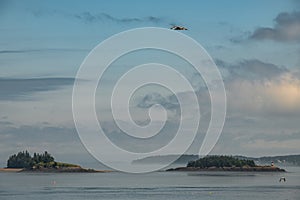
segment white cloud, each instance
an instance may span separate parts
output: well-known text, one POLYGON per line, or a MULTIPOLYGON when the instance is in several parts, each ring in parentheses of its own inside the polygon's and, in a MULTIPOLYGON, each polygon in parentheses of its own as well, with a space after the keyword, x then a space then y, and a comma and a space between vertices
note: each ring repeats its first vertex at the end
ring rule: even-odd
POLYGON ((296 12, 290 13, 283 12, 283 13, 278 14, 278 16, 274 19, 275 23, 274 27, 261 27, 255 30, 251 36, 249 37, 252 39, 261 40, 268 39, 278 41, 299 41, 300 39, 300 12, 296 12))
POLYGON ((227 84, 227 93, 229 106, 236 111, 250 112, 251 113, 256 112, 260 114, 285 114, 300 113, 300 80, 291 73, 285 73, 280 76, 269 80, 253 80, 255 81, 237 79, 232 81, 227 84))

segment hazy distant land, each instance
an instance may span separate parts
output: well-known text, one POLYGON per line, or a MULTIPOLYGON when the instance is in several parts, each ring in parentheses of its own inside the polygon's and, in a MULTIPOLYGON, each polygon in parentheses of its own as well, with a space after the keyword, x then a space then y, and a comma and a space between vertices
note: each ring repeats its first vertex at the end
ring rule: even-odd
MULTIPOLYGON (((300 155, 285 155, 283 156, 271 156, 257 157, 237 156, 233 156, 233 157, 241 159, 253 160, 257 165, 270 165, 273 161, 274 165, 283 166, 300 166, 300 155)), ((163 164, 167 163, 171 160, 177 159, 176 160, 171 164, 177 164, 181 165, 186 164, 190 161, 196 160, 200 158, 198 155, 195 155, 186 154, 179 156, 180 155, 175 155, 155 156, 147 157, 135 160, 131 163, 136 164, 163 164), (178 159, 175 158, 179 157, 178 159)))
POLYGON ((180 156, 178 155, 172 155, 156 156, 152 156, 139 159, 133 161, 132 164, 168 164, 170 160, 176 160, 172 163, 175 164, 186 164, 190 161, 199 159, 199 156, 197 155, 189 155, 185 154, 180 156), (176 159, 177 158, 179 159, 176 159))

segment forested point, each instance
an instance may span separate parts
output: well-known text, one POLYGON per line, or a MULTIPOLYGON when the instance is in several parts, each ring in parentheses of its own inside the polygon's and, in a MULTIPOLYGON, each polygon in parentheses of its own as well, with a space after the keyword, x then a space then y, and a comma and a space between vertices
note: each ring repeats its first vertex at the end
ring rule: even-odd
POLYGON ((46 151, 45 152, 41 154, 37 153, 34 153, 32 157, 28 151, 23 151, 9 157, 8 161, 7 162, 7 168, 22 168, 29 169, 50 168, 69 167, 77 167, 79 166, 65 163, 56 162, 53 156, 46 151))
POLYGON ((188 162, 187 167, 205 168, 214 167, 220 168, 225 167, 245 167, 243 166, 255 167, 256 165, 254 161, 252 160, 244 159, 240 159, 230 156, 218 156, 214 155, 216 156, 207 156, 203 158, 201 158, 197 160, 188 162))

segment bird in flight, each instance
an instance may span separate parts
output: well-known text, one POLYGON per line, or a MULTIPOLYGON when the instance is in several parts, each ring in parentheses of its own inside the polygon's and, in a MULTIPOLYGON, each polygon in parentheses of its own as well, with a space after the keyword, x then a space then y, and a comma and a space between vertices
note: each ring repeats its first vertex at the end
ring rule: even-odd
POLYGON ((279 182, 283 182, 281 181, 286 182, 286 178, 285 177, 281 177, 279 180, 279 182))
POLYGON ((175 25, 173 26, 169 29, 176 30, 188 30, 188 29, 182 26, 177 26, 175 25))

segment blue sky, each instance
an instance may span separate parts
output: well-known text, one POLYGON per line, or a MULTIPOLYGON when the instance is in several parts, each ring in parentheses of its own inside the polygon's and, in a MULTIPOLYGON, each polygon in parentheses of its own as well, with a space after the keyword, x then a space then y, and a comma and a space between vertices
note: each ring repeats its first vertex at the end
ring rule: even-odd
MULTIPOLYGON (((74 75, 80 62, 93 47, 113 34, 132 28, 147 26, 169 27, 171 23, 183 25, 191 28, 186 34, 194 38, 206 48, 213 57, 234 61, 242 59, 259 57, 271 62, 270 57, 276 58, 284 52, 276 52, 276 48, 281 49, 289 47, 283 47, 279 44, 243 44, 244 48, 239 44, 233 44, 230 39, 246 37, 246 34, 261 26, 272 27, 276 15, 281 12, 295 11, 295 5, 289 1, 235 1, 231 2, 209 1, 192 1, 188 3, 177 1, 157 1, 151 2, 128 1, 124 2, 112 1, 107 2, 97 1, 91 1, 87 3, 80 1, 48 1, 44 2, 34 1, 3 1, 3 7, 1 17, 1 49, 13 51, 29 51, 16 54, 11 58, 8 54, 3 61, 6 65, 5 75, 10 76, 24 76, 27 72, 29 77, 35 72, 37 76, 50 74, 55 75, 74 75), (76 16, 83 16, 85 12, 95 16, 102 14, 106 14, 117 20, 113 20, 103 17, 92 21, 76 18, 76 16), (117 19, 127 19, 138 18, 144 20, 140 22, 118 22, 117 19), (157 17, 160 21, 154 22, 144 19, 151 16, 157 17), (262 56, 260 52, 256 52, 257 46, 267 55, 262 56), (15 59, 16 57, 22 63, 22 67, 15 59), (43 68, 35 66, 43 64, 43 68)), ((279 58, 278 62, 283 65, 287 63, 295 64, 295 60, 279 58)))
MULTIPOLYGON (((208 1, 60 1, 16 1, 0 0, 0 90, 0 139, 0 160, 5 159, 10 153, 27 148, 32 151, 41 151, 45 148, 62 159, 71 158, 76 154, 86 157, 87 153, 80 143, 73 124, 71 106, 72 84, 77 71, 84 58, 99 43, 114 34, 130 29, 150 26, 168 28, 173 24, 185 26, 190 30, 183 32, 203 45, 218 65, 224 78, 228 97, 228 113, 223 134, 213 153, 224 152, 230 154, 261 155, 299 153, 298 145, 300 140, 298 121, 300 114, 300 61, 299 57, 300 25, 300 5, 296 0, 208 1), (25 134, 31 134, 34 140, 27 140, 25 134), (238 143, 237 147, 231 148, 233 143, 238 143), (58 131, 62 137, 56 136, 58 131)), ((142 62, 151 60, 158 57, 158 52, 145 52, 114 63, 118 66, 129 67, 138 61, 142 62)), ((155 103, 162 101, 168 106, 168 93, 161 93, 165 97, 158 96, 150 90, 145 93, 155 103)), ((99 105, 99 112, 105 116, 107 111, 104 106, 99 105)), ((169 63, 185 67, 185 63, 175 62, 169 63)), ((168 60, 168 55, 161 55, 160 59, 168 60)), ((110 131, 114 133, 114 126, 108 126, 110 131)), ((168 127, 171 133, 174 127, 168 127)), ((145 105, 144 101, 137 105, 145 105)), ((203 95, 199 89, 199 96, 203 95)), ((208 105, 204 100, 203 105, 208 105)))

